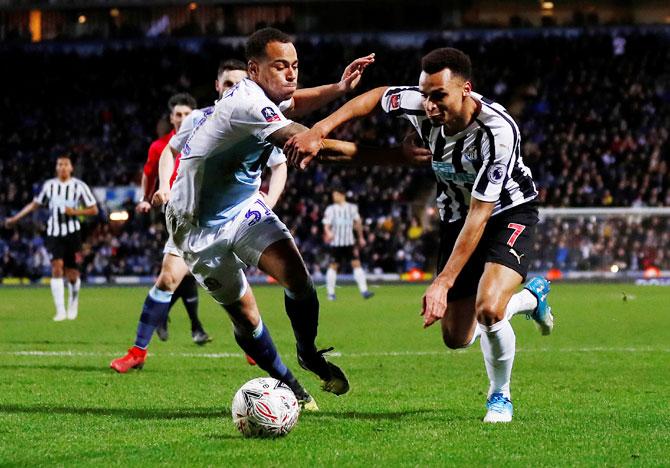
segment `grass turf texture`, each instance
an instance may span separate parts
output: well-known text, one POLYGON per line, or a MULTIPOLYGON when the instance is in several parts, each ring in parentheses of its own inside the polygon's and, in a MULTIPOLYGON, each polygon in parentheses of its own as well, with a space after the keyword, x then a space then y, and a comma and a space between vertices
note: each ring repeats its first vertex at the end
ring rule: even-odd
POLYGON ((275 287, 255 288, 258 303, 285 360, 316 398, 322 412, 303 415, 292 433, 280 440, 247 440, 237 433, 228 414, 233 394, 245 381, 263 374, 258 368, 247 365, 234 342, 226 315, 201 291, 201 318, 214 341, 202 349, 191 343, 186 314, 180 304, 172 311, 169 342, 153 341, 145 369, 120 376, 107 367, 130 346, 146 288, 83 288, 77 322, 52 323, 53 308, 49 289, 0 289, 0 465, 121 465, 330 466, 372 465, 551 466, 648 466, 668 464, 670 405, 666 402, 670 375, 669 288, 622 285, 555 285, 549 299, 558 317, 554 336, 541 337, 531 322, 517 316, 512 322, 517 335, 517 352, 512 387, 516 419, 509 425, 484 425, 482 421, 487 380, 478 344, 464 351, 447 351, 442 344, 438 326, 422 331, 418 305, 425 286, 381 286, 373 299, 364 302, 353 287, 338 288, 338 301, 327 302, 321 289, 322 309, 319 343, 334 347, 343 355, 332 358, 348 372, 353 391, 339 398, 321 392, 315 379, 296 365, 293 336, 283 310, 282 291, 275 287), (16 355, 20 351, 68 352, 72 355, 16 355))

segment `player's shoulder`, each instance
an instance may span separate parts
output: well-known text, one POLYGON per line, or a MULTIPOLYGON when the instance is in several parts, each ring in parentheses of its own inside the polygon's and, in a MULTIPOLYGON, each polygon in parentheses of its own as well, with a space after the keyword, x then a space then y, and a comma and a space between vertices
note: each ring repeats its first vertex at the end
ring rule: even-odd
POLYGON ((391 86, 383 93, 381 105, 383 109, 390 114, 405 114, 421 116, 425 114, 423 107, 423 99, 418 86, 391 86))
POLYGON ((45 180, 42 185, 46 187, 47 186, 54 184, 58 182, 58 178, 54 177, 45 180))
POLYGON ((227 100, 247 102, 250 100, 255 100, 268 99, 264 91, 259 85, 249 78, 245 78, 227 90, 224 94, 219 102, 227 100))
POLYGON ((75 185, 82 185, 87 186, 86 182, 79 178, 73 177, 71 179, 71 183, 75 185))
POLYGON ((473 92, 473 97, 481 102, 481 110, 477 120, 481 125, 495 134, 502 134, 512 136, 518 134, 518 128, 513 118, 504 106, 499 103, 473 92))
POLYGON ((204 113, 203 109, 195 109, 182 121, 180 129, 185 125, 190 125, 192 126, 194 122, 198 121, 204 114, 204 113))
POLYGON ((270 99, 259 85, 250 79, 246 78, 229 89, 217 103, 217 107, 221 106, 225 109, 228 109, 231 115, 244 115, 253 116, 258 119, 262 118, 266 120, 280 112, 277 107, 270 99), (258 111, 262 108, 262 112, 258 111))

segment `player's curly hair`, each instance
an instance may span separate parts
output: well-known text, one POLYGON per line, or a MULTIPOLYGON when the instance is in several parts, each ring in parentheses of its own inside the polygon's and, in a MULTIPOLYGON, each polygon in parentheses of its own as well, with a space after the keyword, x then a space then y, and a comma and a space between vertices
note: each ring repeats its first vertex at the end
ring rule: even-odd
POLYGON ((246 45, 246 56, 248 60, 264 58, 266 55, 266 47, 270 42, 292 43, 291 37, 285 33, 275 28, 268 27, 259 30, 253 33, 248 39, 246 45))
POLYGON ((168 107, 171 113, 177 105, 184 105, 189 107, 192 109, 197 109, 197 103, 195 99, 190 94, 186 93, 179 93, 170 97, 168 101, 168 107))
POLYGON ((472 77, 472 65, 469 56, 460 50, 454 48, 446 47, 436 49, 430 52, 423 57, 421 62, 422 70, 429 74, 437 73, 447 68, 454 74, 460 76, 466 80, 471 81, 472 77))

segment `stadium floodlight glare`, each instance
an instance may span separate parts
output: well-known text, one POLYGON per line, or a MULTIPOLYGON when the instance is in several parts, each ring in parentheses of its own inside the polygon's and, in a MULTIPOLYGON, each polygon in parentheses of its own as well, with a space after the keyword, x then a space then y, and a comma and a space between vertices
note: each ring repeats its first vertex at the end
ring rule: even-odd
POLYGON ((126 221, 129 219, 129 215, 127 211, 123 210, 124 211, 112 211, 109 216, 110 221, 126 221))
POLYGON ((79 24, 83 24, 86 23, 87 19, 88 18, 84 15, 80 15, 78 18, 78 22, 79 24))
POLYGON ((120 12, 118 8, 112 8, 110 11, 110 16, 114 17, 115 18, 119 16, 120 14, 120 12))
POLYGON ((550 1, 543 1, 542 4, 542 9, 545 10, 553 10, 554 8, 554 3, 550 1))

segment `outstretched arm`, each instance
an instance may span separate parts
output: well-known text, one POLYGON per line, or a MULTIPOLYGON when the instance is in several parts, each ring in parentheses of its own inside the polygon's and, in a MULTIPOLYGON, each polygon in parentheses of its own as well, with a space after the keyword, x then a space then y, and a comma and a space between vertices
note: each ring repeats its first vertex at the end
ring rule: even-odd
POLYGON ((4 225, 8 228, 13 227, 19 220, 41 206, 37 201, 33 200, 33 201, 24 206, 17 214, 11 217, 5 219, 4 225))
MULTIPOLYGON (((289 161, 303 169, 307 166, 308 162, 315 157, 321 162, 354 165, 403 165, 424 164, 430 160, 431 152, 427 149, 410 146, 405 146, 397 148, 384 148, 362 147, 354 143, 335 139, 322 139, 314 156, 311 156, 307 159, 292 159, 292 155, 286 154, 289 161)), ((291 140, 297 135, 308 133, 306 127, 293 121, 292 123, 274 132, 268 137, 268 141, 279 147, 288 146, 287 142, 291 140)))
POLYGON ((358 117, 362 117, 371 113, 380 101, 384 93, 388 87, 379 87, 365 93, 349 101, 332 114, 314 125, 312 129, 289 140, 284 148, 284 151, 290 163, 297 166, 305 167, 313 157, 315 157, 319 150, 325 137, 336 128, 345 122, 358 117))
POLYGON ((374 62, 374 53, 367 56, 356 59, 345 68, 341 80, 337 83, 315 87, 297 90, 294 94, 292 107, 283 113, 290 119, 303 116, 320 108, 332 101, 355 89, 359 82, 365 69, 374 62))
POLYGON ((424 318, 424 327, 428 327, 438 320, 442 319, 446 311, 448 290, 452 288, 456 279, 475 250, 482 236, 487 223, 495 207, 495 203, 481 201, 473 197, 471 200, 471 204, 462 229, 457 238, 452 252, 443 269, 434 280, 427 290, 423 298, 422 314, 424 318))

